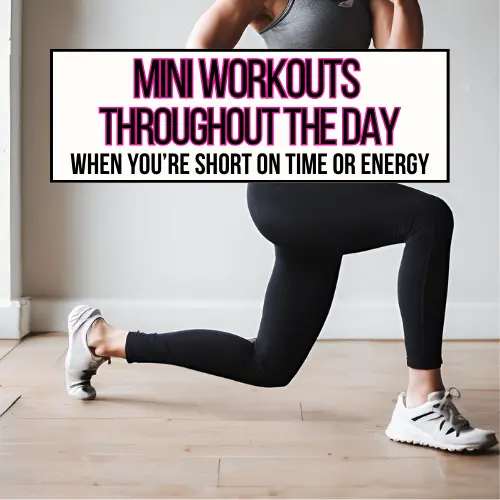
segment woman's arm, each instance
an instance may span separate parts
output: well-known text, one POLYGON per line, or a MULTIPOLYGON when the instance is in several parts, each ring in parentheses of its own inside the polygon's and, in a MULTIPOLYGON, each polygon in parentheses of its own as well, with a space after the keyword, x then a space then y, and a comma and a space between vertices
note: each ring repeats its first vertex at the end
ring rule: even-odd
POLYGON ((233 49, 250 23, 255 20, 264 8, 264 0, 216 0, 212 6, 203 14, 194 27, 187 42, 187 48, 194 49, 233 49))
POLYGON ((370 6, 373 18, 373 31, 374 47, 380 49, 421 49, 423 45, 423 40, 424 28, 422 15, 418 0, 395 0, 392 2, 389 0, 370 0, 370 6))

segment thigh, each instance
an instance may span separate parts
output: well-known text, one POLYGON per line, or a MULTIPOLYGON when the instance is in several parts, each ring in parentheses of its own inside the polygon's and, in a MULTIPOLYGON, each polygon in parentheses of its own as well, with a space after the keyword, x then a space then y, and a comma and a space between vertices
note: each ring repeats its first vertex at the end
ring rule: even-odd
POLYGON ((285 246, 314 251, 320 250, 346 254, 364 251, 380 247, 404 242, 411 230, 417 209, 431 196, 421 191, 396 183, 273 183, 260 185, 252 185, 249 190, 249 207, 256 226, 264 236, 278 246, 285 246))
POLYGON ((391 245, 404 243, 412 230, 416 215, 423 204, 430 195, 418 190, 400 184, 392 183, 350 185, 338 195, 335 202, 330 203, 330 210, 337 210, 338 215, 332 223, 333 229, 332 238, 338 246, 342 254, 356 253, 391 245))
POLYGON ((342 257, 338 255, 325 256, 315 252, 284 248, 276 248, 276 260, 265 298, 261 323, 255 343, 256 353, 266 372, 284 374, 292 377, 301 367, 322 329, 332 304, 342 257))
POLYGON ((355 253, 391 245, 405 243, 414 229, 415 224, 421 214, 425 211, 425 207, 431 205, 436 201, 436 197, 425 192, 396 183, 385 183, 380 185, 375 184, 360 186, 358 190, 352 190, 352 198, 347 191, 344 197, 338 200, 340 211, 345 214, 341 221, 337 221, 335 235, 338 239, 342 254, 355 253))

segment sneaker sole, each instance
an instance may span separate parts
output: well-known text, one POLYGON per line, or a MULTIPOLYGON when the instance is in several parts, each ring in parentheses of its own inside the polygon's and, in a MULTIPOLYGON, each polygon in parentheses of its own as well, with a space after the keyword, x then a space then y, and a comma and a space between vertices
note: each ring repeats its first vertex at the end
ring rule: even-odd
POLYGON ((465 452, 484 451, 493 447, 499 443, 495 435, 485 442, 477 445, 454 445, 442 443, 427 439, 421 436, 403 436, 397 433, 389 426, 385 432, 386 436, 393 441, 438 449, 450 452, 465 452))
POLYGON ((96 399, 96 394, 92 395, 94 396, 86 397, 79 397, 74 395, 69 392, 68 391, 68 395, 72 398, 81 401, 91 401, 96 399))

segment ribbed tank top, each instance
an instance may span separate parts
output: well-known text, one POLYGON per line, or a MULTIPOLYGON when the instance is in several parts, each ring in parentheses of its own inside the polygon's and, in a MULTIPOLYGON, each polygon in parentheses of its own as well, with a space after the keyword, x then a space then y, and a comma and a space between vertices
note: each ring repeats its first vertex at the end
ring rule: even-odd
POLYGON ((365 49, 369 47, 372 35, 372 23, 369 5, 369 0, 289 0, 282 14, 269 26, 260 32, 268 49, 313 49, 332 50, 365 49))

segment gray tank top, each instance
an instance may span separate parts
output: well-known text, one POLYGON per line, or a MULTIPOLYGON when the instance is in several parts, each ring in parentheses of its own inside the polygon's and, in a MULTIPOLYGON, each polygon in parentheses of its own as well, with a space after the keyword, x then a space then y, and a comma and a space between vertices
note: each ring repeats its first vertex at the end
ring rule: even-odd
POLYGON ((259 33, 265 42, 268 49, 313 49, 332 50, 365 49, 369 47, 372 35, 372 23, 369 5, 369 0, 288 0, 287 5, 281 15, 269 26, 259 33))

